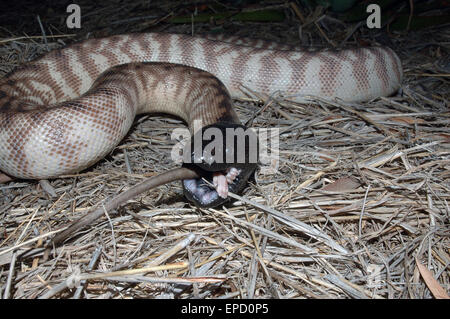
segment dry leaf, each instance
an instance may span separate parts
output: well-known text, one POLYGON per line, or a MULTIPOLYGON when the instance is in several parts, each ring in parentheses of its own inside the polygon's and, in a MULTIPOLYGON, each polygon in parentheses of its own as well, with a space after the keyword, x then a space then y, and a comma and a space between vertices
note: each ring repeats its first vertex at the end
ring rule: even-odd
POLYGON ((409 124, 413 124, 417 123, 418 124, 422 124, 426 122, 422 119, 409 117, 394 117, 389 120, 400 122, 401 122, 409 124))
POLYGON ((450 298, 444 289, 433 276, 434 275, 430 272, 426 266, 424 266, 416 257, 416 264, 423 279, 424 279, 425 283, 432 293, 435 298, 438 299, 450 299, 450 298))
POLYGON ((326 191, 335 192, 341 192, 355 189, 360 186, 360 183, 354 178, 348 177, 344 177, 339 179, 334 182, 327 185, 322 188, 322 190, 326 191))

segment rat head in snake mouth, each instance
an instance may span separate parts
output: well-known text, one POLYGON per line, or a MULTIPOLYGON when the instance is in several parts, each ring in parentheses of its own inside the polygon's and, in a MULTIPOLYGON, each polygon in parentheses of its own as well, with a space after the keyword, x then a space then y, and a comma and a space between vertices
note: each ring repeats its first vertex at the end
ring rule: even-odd
POLYGON ((222 204, 229 200, 228 192, 236 193, 241 191, 245 186, 249 177, 253 173, 257 166, 258 160, 258 140, 255 132, 247 128, 243 125, 229 122, 219 122, 206 126, 196 132, 187 145, 185 149, 186 154, 184 166, 197 171, 202 178, 183 180, 183 185, 185 196, 196 205, 200 207, 214 207, 222 204))

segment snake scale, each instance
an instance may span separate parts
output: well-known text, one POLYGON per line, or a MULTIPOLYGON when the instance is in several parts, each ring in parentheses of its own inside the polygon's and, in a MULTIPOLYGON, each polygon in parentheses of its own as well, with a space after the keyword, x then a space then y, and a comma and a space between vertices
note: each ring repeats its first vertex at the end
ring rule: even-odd
MULTIPOLYGON (((157 112, 169 113, 183 119, 194 134, 193 122, 200 119, 204 126, 219 127, 222 131, 226 126, 243 127, 232 105, 231 97, 243 97, 249 91, 265 94, 280 92, 293 101, 302 102, 312 95, 332 100, 337 98, 346 101, 364 101, 394 93, 400 86, 402 79, 402 67, 398 57, 390 48, 378 47, 312 52, 286 49, 282 46, 253 43, 243 45, 233 38, 223 41, 177 34, 144 33, 140 34, 119 35, 97 39, 91 39, 52 51, 33 61, 24 64, 0 79, 0 171, 13 177, 27 179, 44 179, 81 171, 107 155, 126 135, 137 114, 157 112)), ((256 165, 245 166, 233 170, 232 164, 212 169, 211 181, 236 193, 243 188, 256 165)), ((227 190, 216 190, 198 180, 184 180, 185 195, 199 206, 217 206, 225 200, 227 190)))

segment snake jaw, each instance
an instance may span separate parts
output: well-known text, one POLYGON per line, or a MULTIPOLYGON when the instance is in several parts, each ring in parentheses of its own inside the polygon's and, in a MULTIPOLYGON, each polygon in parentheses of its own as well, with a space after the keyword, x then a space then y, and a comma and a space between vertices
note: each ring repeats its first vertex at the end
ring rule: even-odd
POLYGON ((201 136, 201 149, 196 152, 191 148, 194 144, 194 139, 198 133, 195 134, 187 148, 190 152, 191 156, 191 162, 182 165, 196 171, 203 178, 183 180, 184 193, 187 198, 196 205, 200 207, 215 207, 229 201, 228 192, 239 193, 245 186, 248 179, 257 167, 257 160, 252 159, 252 155, 257 154, 257 146, 258 141, 255 133, 246 131, 246 127, 240 124, 219 122, 205 127, 200 130, 201 136), (209 139, 203 139, 203 133, 209 128, 218 129, 221 133, 223 149, 211 155, 206 154, 203 152, 205 148, 210 141, 209 139), (232 146, 225 144, 225 141, 229 141, 226 134, 230 134, 228 128, 234 129, 238 128, 245 132, 244 140, 239 140, 239 136, 233 140, 232 146), (244 154, 238 154, 238 146, 239 141, 245 144, 243 150, 244 154), (221 160, 231 154, 232 161, 221 160), (224 156, 219 160, 219 155, 224 156), (251 145, 252 142, 257 144, 251 145))

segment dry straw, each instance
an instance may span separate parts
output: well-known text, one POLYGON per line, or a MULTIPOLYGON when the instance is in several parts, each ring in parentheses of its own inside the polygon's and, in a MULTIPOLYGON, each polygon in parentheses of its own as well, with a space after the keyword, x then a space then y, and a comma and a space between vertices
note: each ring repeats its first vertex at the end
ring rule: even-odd
MULTIPOLYGON (((401 94, 363 103, 348 103, 318 99, 315 104, 297 104, 276 96, 262 98, 264 107, 254 102, 258 97, 235 101, 237 111, 244 123, 251 120, 253 127, 280 128, 280 156, 277 174, 258 174, 233 205, 212 209, 198 209, 186 203, 179 184, 171 184, 138 196, 116 211, 109 212, 61 244, 46 250, 42 248, 46 241, 93 207, 97 206, 150 176, 175 167, 170 158, 171 146, 170 131, 184 124, 175 119, 158 116, 139 117, 130 133, 116 150, 95 166, 80 174, 55 179, 43 184, 21 181, 0 185, 0 293, 6 298, 159 298, 420 298, 445 297, 449 289, 449 211, 450 189, 449 72, 438 63, 448 48, 449 29, 417 31, 411 36, 399 33, 383 35, 327 18, 302 12, 304 21, 300 30, 298 20, 279 24, 242 25, 237 22, 228 22, 222 28, 237 35, 282 40, 289 44, 353 46, 363 42, 375 44, 379 41, 389 44, 400 55, 404 68, 405 78, 401 94)), ((199 33, 210 30, 209 24, 174 26, 162 24, 159 19, 131 24, 106 24, 110 16, 123 22, 134 13, 108 7, 85 17, 82 31, 97 31, 95 21, 106 23, 102 35, 146 30, 191 33, 199 33)), ((37 37, 25 37, 10 30, 13 35, 0 41, 0 70, 2 74, 29 59, 73 40, 68 35, 46 36, 47 45, 37 37)), ((156 2, 166 13, 173 9, 170 5, 156 2)))

